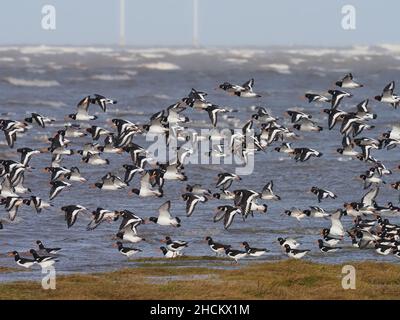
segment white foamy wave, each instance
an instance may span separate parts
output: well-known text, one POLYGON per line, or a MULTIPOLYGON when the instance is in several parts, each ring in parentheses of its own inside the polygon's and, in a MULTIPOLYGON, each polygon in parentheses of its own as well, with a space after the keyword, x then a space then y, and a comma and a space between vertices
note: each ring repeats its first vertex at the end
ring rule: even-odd
POLYGON ((60 101, 42 100, 25 101, 21 100, 10 100, 6 102, 9 104, 20 105, 25 105, 23 106, 30 105, 42 106, 57 107, 62 107, 67 105, 65 103, 60 101))
POLYGON ((55 46, 46 46, 30 46, 16 47, 16 50, 19 50, 23 54, 35 54, 33 55, 41 54, 45 55, 66 54, 75 54, 98 53, 102 53, 113 52, 113 48, 101 47, 77 47, 55 46))
POLYGON ((131 78, 130 76, 126 74, 120 75, 102 74, 98 74, 90 77, 90 78, 94 80, 111 81, 123 81, 130 80, 131 78))
POLYGON ((290 68, 288 65, 284 64, 264 64, 259 67, 265 70, 276 72, 282 74, 289 74, 291 73, 290 68))
POLYGON ((248 61, 247 59, 235 58, 230 58, 226 59, 226 61, 231 63, 234 64, 240 64, 247 63, 248 61))
POLYGON ((59 86, 60 84, 58 81, 54 80, 42 80, 34 79, 30 80, 21 78, 7 77, 3 79, 10 84, 17 86, 41 87, 46 87, 59 86))
POLYGON ((165 57, 165 55, 160 53, 142 52, 144 53, 140 53, 140 56, 147 59, 161 59, 165 57))
POLYGON ((180 67, 174 64, 166 62, 157 62, 153 63, 147 63, 139 65, 138 67, 155 70, 169 71, 170 70, 179 70, 180 68, 180 67))
POLYGON ((289 60, 291 64, 293 64, 297 65, 301 63, 306 61, 305 59, 299 58, 290 58, 290 60, 289 60))
POLYGON ((155 98, 167 100, 167 99, 171 99, 171 97, 165 94, 158 94, 154 95, 155 98))
POLYGON ((0 62, 11 62, 15 61, 15 59, 11 57, 0 57, 0 62))
POLYGON ((137 75, 137 71, 135 70, 125 70, 124 73, 128 75, 133 76, 137 75))
POLYGON ((117 57, 116 60, 123 62, 130 62, 135 61, 138 59, 134 57, 117 57))

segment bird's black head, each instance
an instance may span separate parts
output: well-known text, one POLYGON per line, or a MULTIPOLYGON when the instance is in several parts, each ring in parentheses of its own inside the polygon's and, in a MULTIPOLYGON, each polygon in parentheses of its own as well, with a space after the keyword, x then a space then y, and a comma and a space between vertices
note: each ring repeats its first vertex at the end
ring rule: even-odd
POLYGON ((344 150, 343 148, 339 148, 335 150, 339 153, 342 154, 343 154, 344 150))
POLYGON ((102 183, 98 182, 97 182, 93 184, 95 185, 94 186, 100 189, 102 188, 102 183))
POLYGON ((76 114, 70 114, 67 116, 71 119, 76 120, 76 114))
POLYGON ((151 217, 150 216, 149 221, 156 223, 157 223, 158 219, 157 217, 151 217))
POLYGON ((342 81, 338 81, 334 84, 340 87, 342 87, 342 81))
POLYGON ((307 216, 310 216, 311 215, 311 211, 307 209, 302 212, 307 216))
POLYGON ((181 196, 184 201, 187 201, 189 198, 189 194, 185 193, 186 194, 182 194, 182 196, 181 196))
POLYGON ((189 185, 186 185, 186 191, 191 192, 193 191, 193 187, 189 185))
POLYGON ((293 127, 294 129, 299 130, 300 130, 301 126, 300 124, 294 124, 293 127))
POLYGON ((130 191, 134 194, 135 194, 139 195, 140 191, 139 189, 135 188, 134 188, 130 191))
POLYGON ((382 96, 375 96, 374 99, 378 101, 381 101, 382 100, 382 96))
POLYGON ((285 210, 285 212, 284 213, 289 216, 291 215, 291 211, 289 210, 285 210))
POLYGON ((314 186, 309 190, 313 193, 317 193, 318 192, 318 188, 314 186))
POLYGON ((214 198, 219 199, 220 199, 220 194, 218 193, 214 193, 213 196, 214 198))
POLYGON ((368 177, 367 176, 363 174, 359 176, 362 180, 364 180, 368 177))

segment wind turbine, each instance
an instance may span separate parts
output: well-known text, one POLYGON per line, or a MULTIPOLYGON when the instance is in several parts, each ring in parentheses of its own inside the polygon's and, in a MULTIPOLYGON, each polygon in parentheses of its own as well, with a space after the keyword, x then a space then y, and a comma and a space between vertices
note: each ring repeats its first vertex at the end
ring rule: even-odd
POLYGON ((192 43, 193 47, 197 48, 199 46, 198 37, 198 0, 193 0, 193 28, 192 43))
POLYGON ((125 0, 120 0, 120 27, 119 44, 121 47, 125 46, 125 7, 125 0))

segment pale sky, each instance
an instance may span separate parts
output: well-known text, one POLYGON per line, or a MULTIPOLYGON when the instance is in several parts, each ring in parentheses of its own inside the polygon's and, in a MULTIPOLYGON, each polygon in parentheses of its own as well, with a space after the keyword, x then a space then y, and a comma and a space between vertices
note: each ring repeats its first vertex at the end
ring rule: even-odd
MULTIPOLYGON (((201 46, 251 46, 290 45, 337 46, 364 44, 399 43, 398 20, 400 9, 400 1, 396 0, 377 1, 373 0, 275 0, 199 0, 199 41, 201 46), (341 10, 344 5, 353 5, 356 10, 356 30, 343 30, 341 26, 342 15, 341 10)), ((57 45, 114 45, 118 43, 119 33, 119 0, 1 0, 0 45, 20 44, 57 45), (56 30, 50 31, 41 28, 42 7, 47 4, 54 5, 56 9, 56 30)), ((192 42, 192 0, 126 0, 126 43, 131 46, 189 46, 192 42)))

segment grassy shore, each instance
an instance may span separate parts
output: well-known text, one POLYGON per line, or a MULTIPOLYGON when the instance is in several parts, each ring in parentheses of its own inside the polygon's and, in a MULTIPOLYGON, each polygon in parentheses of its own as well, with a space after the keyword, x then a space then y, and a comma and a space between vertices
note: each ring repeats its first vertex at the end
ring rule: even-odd
POLYGON ((356 290, 344 290, 341 285, 342 279, 342 265, 326 265, 313 263, 305 261, 289 260, 273 262, 252 263, 248 265, 233 269, 227 269, 209 268, 227 263, 216 258, 209 267, 196 266, 201 258, 190 257, 173 261, 159 260, 136 260, 138 267, 124 269, 114 272, 83 275, 57 276, 56 290, 43 290, 39 282, 15 282, 0 285, 0 299, 169 299, 325 299, 400 299, 400 266, 394 264, 366 262, 360 263, 351 263, 356 269, 356 290), (181 267, 184 263, 193 263, 189 266, 181 267))

